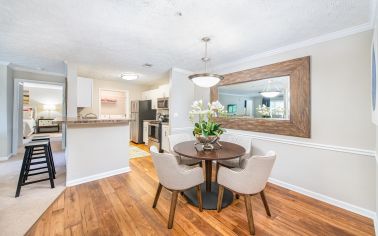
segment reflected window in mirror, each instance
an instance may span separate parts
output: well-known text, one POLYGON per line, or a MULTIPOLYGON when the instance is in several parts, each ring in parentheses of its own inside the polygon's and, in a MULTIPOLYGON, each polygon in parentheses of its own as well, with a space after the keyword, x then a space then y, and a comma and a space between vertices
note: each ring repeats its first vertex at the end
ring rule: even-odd
POLYGON ((272 78, 251 81, 221 86, 218 87, 218 98, 221 104, 227 106, 228 116, 232 117, 243 118, 268 119, 290 120, 290 76, 281 76, 272 78))

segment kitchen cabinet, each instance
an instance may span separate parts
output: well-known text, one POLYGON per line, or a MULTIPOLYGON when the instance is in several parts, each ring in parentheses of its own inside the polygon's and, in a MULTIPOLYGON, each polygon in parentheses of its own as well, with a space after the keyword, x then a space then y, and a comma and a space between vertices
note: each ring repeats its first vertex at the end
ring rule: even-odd
POLYGON ((164 98, 169 97, 169 84, 164 84, 166 85, 161 85, 159 88, 159 98, 163 98, 162 97, 164 98))
POLYGON ((161 146, 162 150, 167 151, 165 152, 170 152, 169 142, 168 138, 169 134, 169 125, 165 124, 163 124, 162 127, 162 136, 161 143, 162 141, 161 146))
POLYGON ((142 92, 142 100, 150 100, 152 101, 151 106, 152 109, 157 109, 157 100, 158 98, 169 97, 169 84, 167 84, 159 86, 159 88, 142 92))
POLYGON ((77 107, 92 107, 93 87, 93 80, 88 78, 78 77, 77 80, 77 107))
POLYGON ((143 141, 145 145, 148 145, 148 127, 149 123, 148 121, 144 121, 143 124, 143 141))

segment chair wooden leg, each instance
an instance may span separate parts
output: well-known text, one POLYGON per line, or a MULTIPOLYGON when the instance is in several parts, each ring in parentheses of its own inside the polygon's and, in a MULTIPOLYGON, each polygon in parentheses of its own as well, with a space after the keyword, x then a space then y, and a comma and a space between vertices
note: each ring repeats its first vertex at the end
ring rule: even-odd
POLYGON ((219 185, 218 194, 217 210, 219 212, 221 211, 222 207, 223 195, 224 191, 224 187, 221 185, 219 185))
POLYGON ((170 210, 168 224, 168 229, 171 229, 173 225, 174 218, 176 205, 177 204, 178 192, 179 191, 173 191, 172 194, 172 196, 170 210))
POLYGON ((246 209, 248 221, 249 230, 251 235, 254 235, 255 233, 254 223, 253 219, 253 215, 251 201, 251 196, 249 195, 244 195, 246 209))
POLYGON ((261 191, 260 194, 262 200, 266 211, 266 213, 270 218, 271 216, 270 210, 265 196, 265 195, 264 191, 261 191))
POLYGON ((197 197, 199 209, 200 212, 204 211, 203 210, 203 206, 202 197, 201 188, 200 186, 202 185, 197 185, 196 187, 197 197))
POLYGON ((220 166, 220 165, 217 161, 216 166, 215 180, 215 182, 218 182, 218 173, 220 166))
POLYGON ((155 197, 152 208, 155 208, 157 204, 162 188, 162 185, 159 183, 157 191, 155 197))

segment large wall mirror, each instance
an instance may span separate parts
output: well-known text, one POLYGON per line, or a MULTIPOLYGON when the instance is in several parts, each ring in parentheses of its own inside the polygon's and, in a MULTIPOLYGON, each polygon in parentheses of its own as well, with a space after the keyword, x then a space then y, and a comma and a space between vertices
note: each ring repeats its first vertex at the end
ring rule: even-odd
POLYGON ((225 85, 218 87, 218 100, 226 107, 227 115, 231 118, 264 118, 284 120, 290 120, 290 76, 283 76, 281 77, 277 77, 235 84, 225 85))
POLYGON ((310 137, 310 57, 305 57, 265 66, 232 73, 224 75, 224 79, 216 86, 211 89, 211 101, 219 100, 226 108, 228 116, 217 119, 222 123, 223 127, 227 128, 261 132, 302 137, 310 137))

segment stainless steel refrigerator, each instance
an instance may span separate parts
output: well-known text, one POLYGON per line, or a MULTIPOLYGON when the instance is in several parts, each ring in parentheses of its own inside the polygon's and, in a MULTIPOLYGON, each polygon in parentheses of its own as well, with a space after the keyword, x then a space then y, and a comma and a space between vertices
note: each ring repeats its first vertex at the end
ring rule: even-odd
POLYGON ((130 131, 130 138, 132 142, 137 143, 143 143, 143 121, 146 120, 155 120, 156 118, 156 111, 155 109, 151 109, 151 100, 134 100, 136 101, 131 101, 131 110, 130 131))

